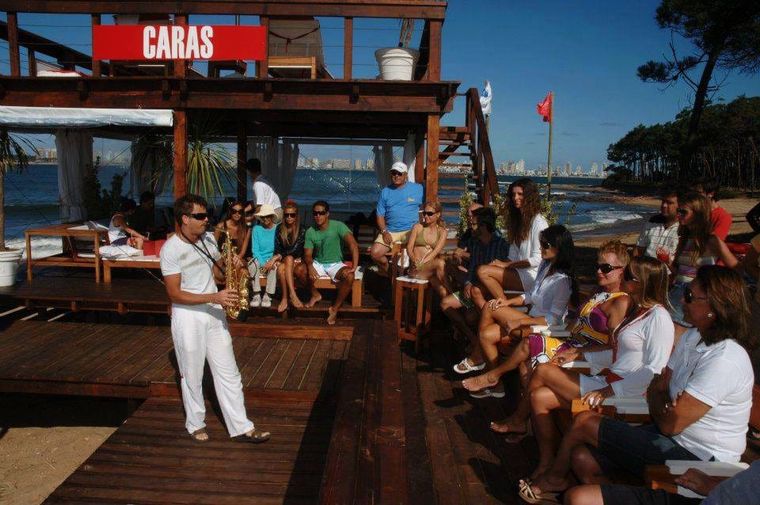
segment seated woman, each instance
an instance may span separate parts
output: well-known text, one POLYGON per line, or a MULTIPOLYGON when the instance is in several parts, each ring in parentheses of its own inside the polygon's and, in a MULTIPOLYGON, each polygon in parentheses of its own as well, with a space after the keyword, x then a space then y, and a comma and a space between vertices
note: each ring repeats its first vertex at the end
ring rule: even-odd
POLYGON ((746 449, 746 436, 751 408, 754 379, 750 360, 745 347, 752 347, 748 299, 741 277, 730 269, 718 266, 703 266, 698 270, 695 280, 684 292, 684 316, 693 327, 684 333, 662 374, 655 377, 647 391, 647 400, 653 425, 635 426, 591 412, 585 412, 575 418, 573 425, 562 441, 559 452, 551 468, 529 488, 535 496, 569 487, 568 474, 571 466, 579 480, 586 484, 602 484, 601 488, 586 487, 585 492, 603 496, 604 503, 628 503, 617 498, 631 496, 626 490, 613 489, 607 476, 613 470, 622 470, 642 479, 646 465, 662 465, 668 459, 737 462, 746 449))
POLYGON ((437 269, 441 266, 443 261, 439 256, 445 246, 447 235, 447 231, 441 217, 442 210, 440 202, 435 201, 422 204, 420 212, 422 222, 412 226, 406 248, 411 264, 409 275, 419 278, 429 280, 441 297, 445 297, 449 291, 440 283, 435 275, 437 269))
POLYGON ((232 200, 227 208, 226 217, 214 229, 214 237, 217 242, 220 252, 223 248, 224 244, 229 237, 233 246, 237 251, 237 255, 242 259, 246 256, 248 249, 248 243, 250 238, 251 230, 245 224, 243 217, 244 206, 243 202, 232 200))
POLYGON ((121 203, 120 212, 115 213, 112 217, 109 224, 108 234, 110 245, 115 246, 119 246, 128 245, 137 249, 143 250, 143 242, 148 239, 135 230, 128 226, 127 221, 129 216, 133 214, 136 208, 136 204, 133 200, 125 198, 121 203))
MULTIPOLYGON (((553 225, 542 231, 539 239, 543 261, 540 265, 535 283, 530 291, 525 294, 505 300, 497 298, 483 306, 479 328, 480 346, 474 349, 470 356, 453 367, 457 373, 466 373, 488 367, 489 371, 497 368, 498 346, 503 340, 512 339, 512 332, 526 325, 551 325, 561 323, 567 311, 568 303, 577 296, 572 271, 572 264, 574 256, 574 244, 570 233, 563 225, 553 225), (531 305, 531 309, 527 314, 513 308, 513 306, 531 305)), ((489 396, 500 398, 504 396, 503 385, 497 381, 492 387, 487 386, 472 392, 471 396, 478 398, 489 396)))
MULTIPOLYGON (((546 364, 540 364, 534 373, 529 385, 534 432, 539 446, 539 465, 531 477, 535 479, 533 492, 551 491, 555 483, 547 485, 544 473, 550 471, 554 462, 560 438, 552 413, 556 409, 570 409, 572 399, 582 398, 584 402, 596 408, 606 398, 614 395, 618 397, 639 397, 644 394, 653 376, 661 371, 666 364, 672 348, 674 339, 674 325, 666 308, 667 298, 668 270, 665 264, 656 259, 645 257, 631 259, 629 266, 625 268, 623 288, 631 298, 630 308, 620 325, 612 335, 612 351, 583 352, 580 358, 590 362, 592 367, 602 370, 598 375, 582 375, 566 369, 546 364)), ((521 495, 530 496, 531 486, 527 484, 521 486, 521 495)))
POLYGON ((278 312, 285 312, 290 302, 296 309, 304 306, 297 295, 295 287, 295 278, 300 279, 302 285, 306 285, 308 273, 303 261, 305 234, 305 228, 300 225, 300 220, 298 206, 293 200, 288 200, 283 207, 283 222, 277 225, 275 232, 274 261, 279 263, 277 274, 282 294, 282 298, 278 308, 278 312))
MULTIPOLYGON (((471 392, 496 385, 503 374, 530 360, 531 366, 526 366, 526 373, 520 374, 526 380, 523 385, 527 388, 530 372, 538 363, 548 362, 558 366, 578 359, 582 352, 589 352, 609 349, 609 336, 619 326, 628 310, 631 299, 621 289, 623 278, 623 271, 630 261, 626 246, 619 241, 615 240, 603 244, 598 251, 597 278, 599 290, 582 308, 578 319, 571 329, 571 337, 560 339, 539 334, 530 334, 528 338, 521 339, 517 345, 511 347, 509 357, 497 367, 481 375, 463 380, 463 386, 471 392)), ((513 414, 503 422, 491 423, 491 429, 497 432, 523 434, 527 433, 527 425, 530 415, 530 403, 527 396, 523 396, 513 414)))
POLYGON ((248 267, 252 282, 252 290, 254 294, 250 303, 250 307, 271 307, 271 300, 276 290, 277 282, 277 263, 274 258, 275 236, 275 229, 274 220, 276 216, 274 208, 268 204, 262 204, 255 215, 261 223, 254 226, 252 233, 252 243, 253 257, 248 267), (264 296, 260 296, 261 288, 259 274, 266 275, 266 290, 264 296))

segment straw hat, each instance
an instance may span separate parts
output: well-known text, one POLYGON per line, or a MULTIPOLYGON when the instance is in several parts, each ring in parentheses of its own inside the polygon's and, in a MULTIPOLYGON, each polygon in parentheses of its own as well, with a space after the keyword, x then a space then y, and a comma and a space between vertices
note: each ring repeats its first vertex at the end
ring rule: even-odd
POLYGON ((262 204, 260 207, 259 211, 254 214, 256 217, 272 216, 276 215, 273 206, 269 204, 262 204))

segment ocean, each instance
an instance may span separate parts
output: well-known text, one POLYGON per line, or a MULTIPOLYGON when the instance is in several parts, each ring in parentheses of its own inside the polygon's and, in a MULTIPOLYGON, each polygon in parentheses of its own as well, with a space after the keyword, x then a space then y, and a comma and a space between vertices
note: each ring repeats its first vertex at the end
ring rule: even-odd
MULTIPOLYGON (((5 180, 6 237, 10 246, 17 247, 23 239, 23 231, 28 228, 45 226, 60 222, 57 171, 55 165, 32 165, 21 174, 9 173, 5 180)), ((359 212, 369 213, 374 207, 380 190, 373 171, 355 171, 298 169, 289 198, 306 207, 320 199, 329 201, 333 214, 347 215, 359 212)), ((638 219, 652 211, 646 207, 616 204, 596 198, 592 191, 584 191, 584 186, 591 187, 599 184, 599 179, 554 177, 553 184, 559 185, 572 184, 576 186, 573 190, 553 190, 555 207, 560 222, 576 232, 592 229, 602 225, 608 225, 638 219)), ((98 173, 101 186, 109 189, 113 174, 127 174, 128 168, 121 166, 103 166, 98 173)), ((166 192, 157 196, 157 206, 170 206, 173 200, 170 187, 166 192)), ((510 176, 499 176, 500 183, 507 184, 517 178, 510 176)), ((125 177, 125 193, 136 200, 140 196, 129 194, 129 178, 125 177)), ((461 194, 455 190, 442 193, 443 197, 457 197, 461 194)), ((44 245, 44 239, 35 239, 35 250, 44 245)), ((236 191, 231 185, 227 194, 234 195, 236 191)), ((539 183, 545 183, 545 178, 534 178, 539 183)), ((220 205, 221 197, 213 203, 220 205)), ((446 208, 457 208, 454 204, 446 208)))

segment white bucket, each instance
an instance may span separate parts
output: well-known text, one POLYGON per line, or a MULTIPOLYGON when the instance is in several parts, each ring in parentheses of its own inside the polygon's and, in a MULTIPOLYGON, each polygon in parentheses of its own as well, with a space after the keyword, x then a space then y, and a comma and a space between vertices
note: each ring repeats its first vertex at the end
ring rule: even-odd
POLYGON ((11 250, 9 251, 0 252, 0 287, 4 287, 13 286, 16 281, 16 276, 22 254, 22 250, 11 250))
POLYGON ((382 48, 375 51, 375 56, 380 68, 380 73, 383 80, 404 80, 408 81, 412 80, 414 68, 419 56, 419 52, 413 49, 393 47, 395 48, 382 48))

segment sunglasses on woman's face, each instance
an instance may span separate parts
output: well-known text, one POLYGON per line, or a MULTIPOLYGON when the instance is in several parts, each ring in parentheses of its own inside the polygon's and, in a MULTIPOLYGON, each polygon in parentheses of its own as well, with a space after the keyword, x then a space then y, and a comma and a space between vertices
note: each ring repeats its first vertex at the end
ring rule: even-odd
POLYGON ((243 213, 247 216, 250 216, 255 214, 255 210, 247 210, 243 213))
POLYGON ((234 208, 232 209, 231 210, 231 214, 240 214, 244 211, 242 209, 234 208))
POLYGON ((437 213, 433 211, 420 211, 420 214, 424 215, 422 216, 431 217, 433 216, 437 213))
POLYGON ((623 266, 618 266, 612 265, 608 263, 599 263, 601 264, 597 264, 597 269, 606 275, 615 270, 626 268, 623 266))
POLYGON ((284 217, 289 218, 295 218, 297 215, 297 213, 284 213, 284 217))
POLYGON ((682 217, 688 215, 689 211, 688 209, 684 208, 677 208, 676 211, 677 214, 682 217))
POLYGON ((552 246, 549 242, 544 240, 540 240, 539 242, 542 249, 548 249, 552 247, 552 246))
POLYGON ((700 297, 694 296, 693 292, 688 285, 684 290, 684 300, 687 304, 691 304, 694 300, 707 300, 707 297, 700 297))
POLYGON ((632 282, 639 282, 639 279, 634 276, 633 273, 630 268, 625 268, 624 270, 624 274, 623 276, 625 281, 632 282))

